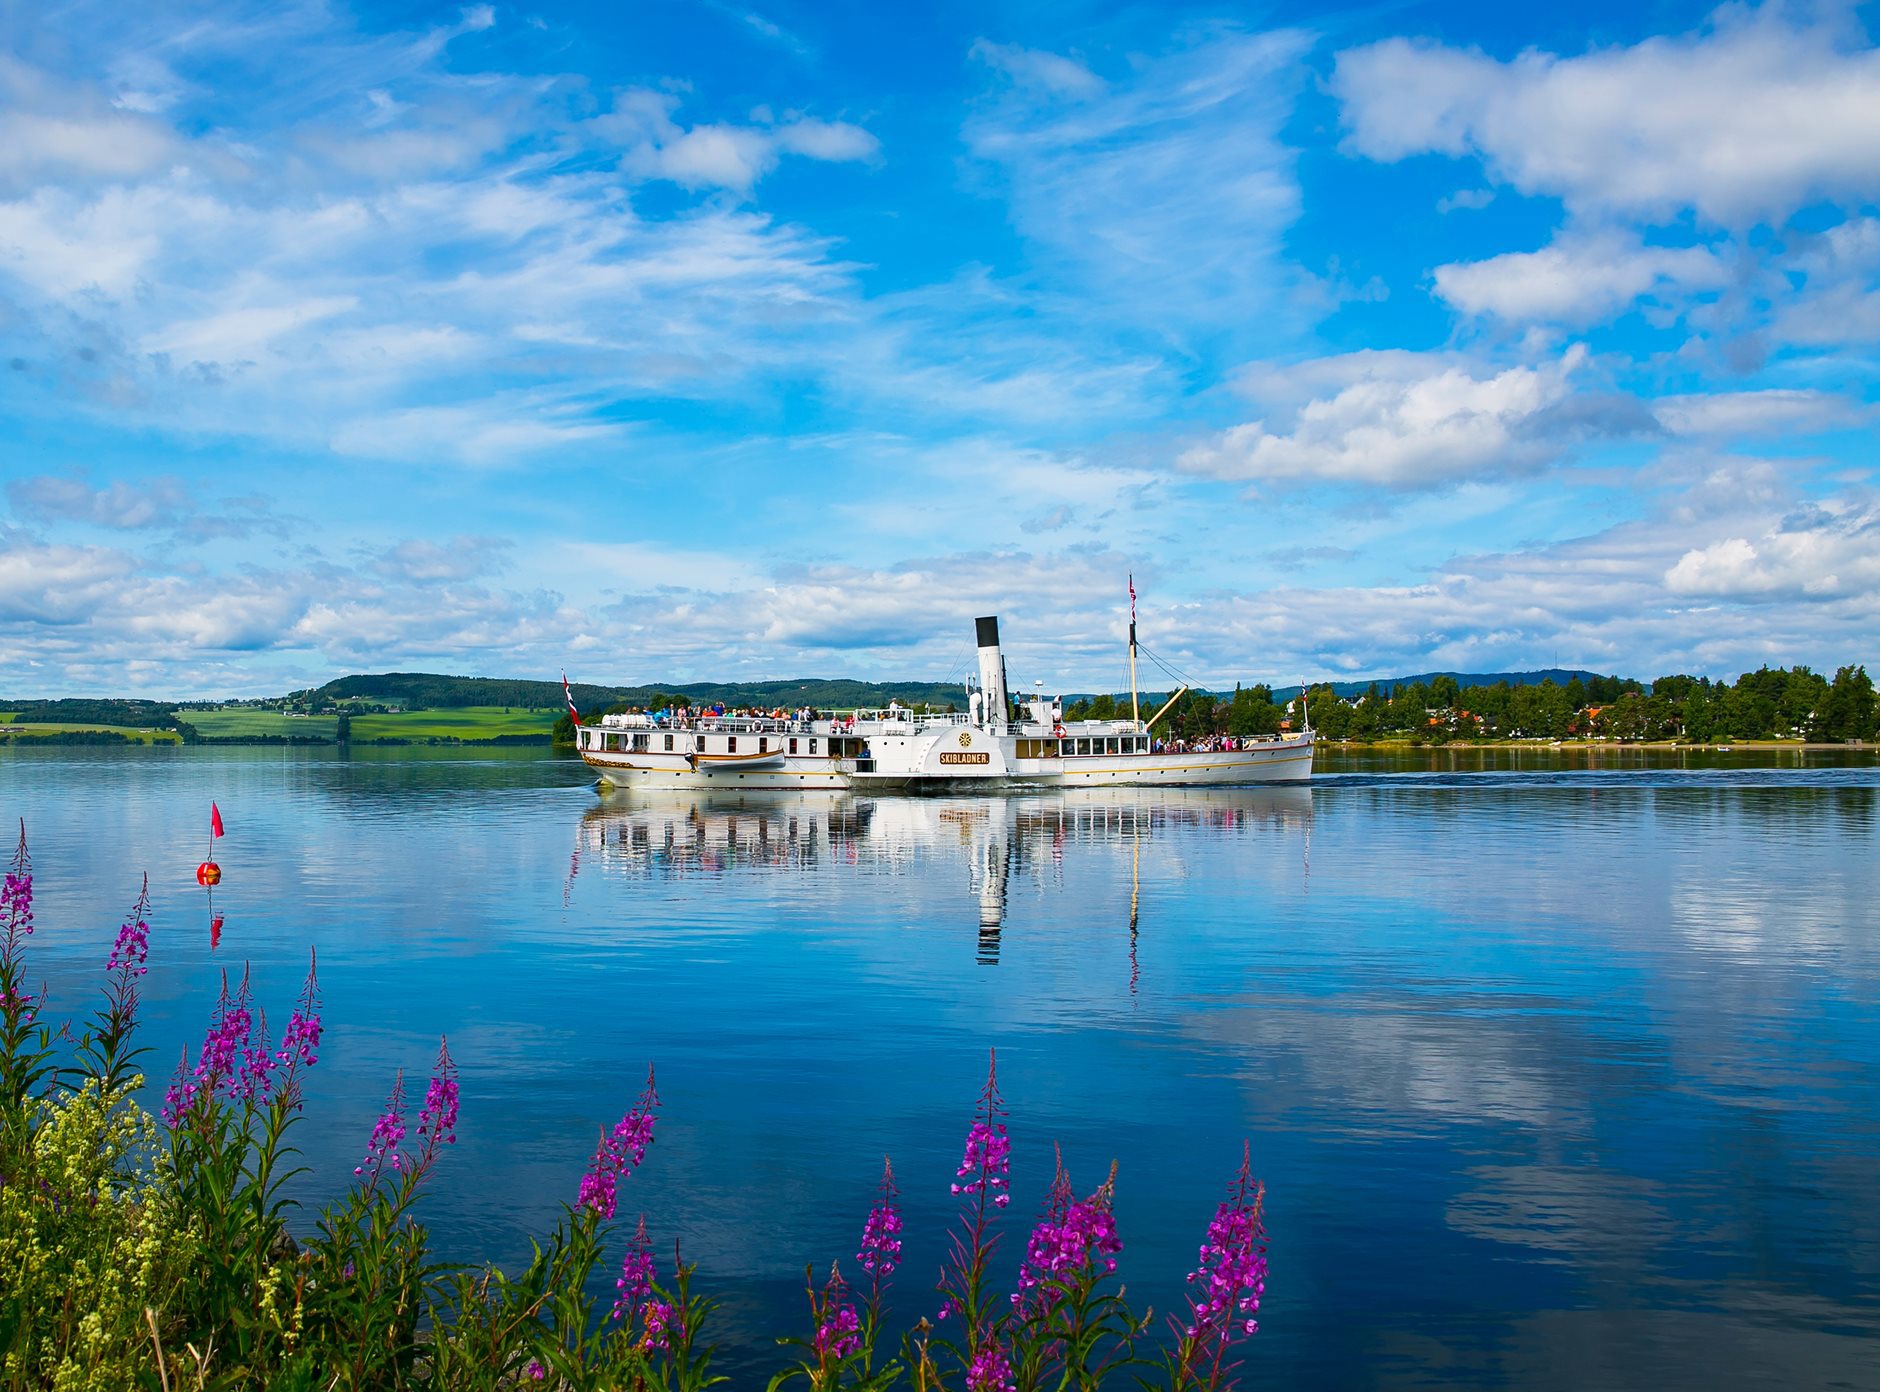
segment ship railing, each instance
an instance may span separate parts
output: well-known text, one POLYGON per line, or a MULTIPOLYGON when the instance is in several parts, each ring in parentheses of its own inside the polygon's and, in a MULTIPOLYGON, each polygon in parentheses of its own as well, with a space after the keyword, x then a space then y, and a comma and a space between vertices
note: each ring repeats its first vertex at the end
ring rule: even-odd
POLYGON ((887 710, 858 710, 853 714, 857 725, 908 727, 933 726, 963 726, 972 723, 970 713, 938 712, 921 713, 901 709, 887 710))

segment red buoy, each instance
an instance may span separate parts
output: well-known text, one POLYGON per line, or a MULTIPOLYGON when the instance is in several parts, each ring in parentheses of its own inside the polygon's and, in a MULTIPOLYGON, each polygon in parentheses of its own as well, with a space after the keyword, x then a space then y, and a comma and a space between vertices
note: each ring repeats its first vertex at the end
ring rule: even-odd
POLYGON ((196 874, 199 885, 206 887, 213 887, 221 881, 222 873, 218 864, 212 861, 205 861, 199 865, 196 874))

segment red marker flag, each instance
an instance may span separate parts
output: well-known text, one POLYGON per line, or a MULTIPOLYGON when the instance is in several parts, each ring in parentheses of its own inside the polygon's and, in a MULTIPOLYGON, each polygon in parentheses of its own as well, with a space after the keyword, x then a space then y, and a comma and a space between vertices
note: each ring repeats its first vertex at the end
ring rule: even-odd
POLYGON ((579 713, 573 701, 570 687, 564 669, 562 676, 565 697, 570 715, 574 724, 579 727, 582 723, 579 713))
POLYGON ((212 800, 211 819, 211 829, 212 839, 221 837, 225 834, 223 822, 217 806, 212 800))
POLYGON ((1128 580, 1129 591, 1131 602, 1131 620, 1132 626, 1136 621, 1136 606, 1137 596, 1133 586, 1133 573, 1130 573, 1128 580))

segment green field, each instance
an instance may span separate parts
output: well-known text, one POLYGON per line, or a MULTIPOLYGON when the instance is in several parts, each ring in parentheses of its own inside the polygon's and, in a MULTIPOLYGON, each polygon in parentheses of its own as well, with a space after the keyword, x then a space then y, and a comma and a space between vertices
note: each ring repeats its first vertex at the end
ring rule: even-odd
POLYGON ((361 715, 351 718, 351 739, 357 743, 386 737, 419 741, 434 738, 449 738, 485 740, 505 735, 549 735, 559 712, 530 710, 520 707, 466 707, 449 709, 414 711, 393 715, 361 715))
POLYGON ((336 732, 337 716, 290 716, 277 711, 248 708, 231 708, 220 710, 184 710, 177 713, 179 719, 191 725, 205 738, 253 737, 260 736, 333 740, 336 732))
MULTIPOLYGON (((17 727, 23 733, 7 738, 26 738, 70 732, 91 731, 121 734, 132 740, 147 743, 175 743, 180 741, 180 735, 170 730, 78 722, 74 723, 32 723, 17 727)), ((8 726, 13 723, 10 715, 0 714, 0 726, 8 726)))

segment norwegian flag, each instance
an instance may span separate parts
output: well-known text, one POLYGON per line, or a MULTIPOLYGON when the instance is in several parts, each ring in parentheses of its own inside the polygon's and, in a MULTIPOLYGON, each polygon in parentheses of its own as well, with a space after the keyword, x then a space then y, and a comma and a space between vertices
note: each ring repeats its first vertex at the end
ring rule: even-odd
POLYGON ((568 709, 573 722, 578 728, 582 723, 581 718, 573 700, 565 669, 562 674, 562 679, 564 687, 564 693, 568 709))
POLYGON ((1129 592, 1131 603, 1131 624, 1134 625, 1137 619, 1137 596, 1133 584, 1133 573, 1129 573, 1128 581, 1129 592))

